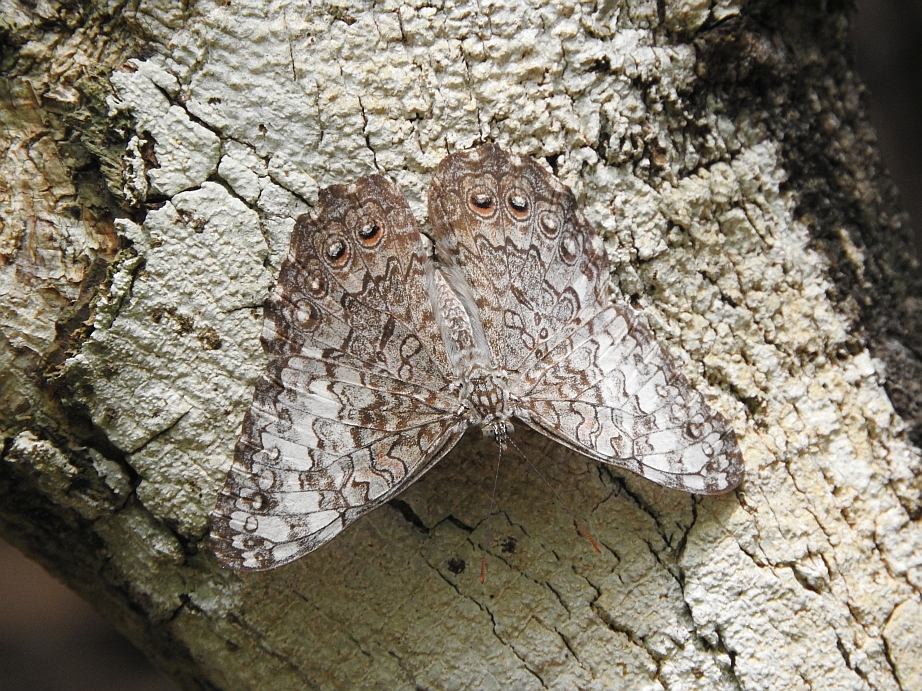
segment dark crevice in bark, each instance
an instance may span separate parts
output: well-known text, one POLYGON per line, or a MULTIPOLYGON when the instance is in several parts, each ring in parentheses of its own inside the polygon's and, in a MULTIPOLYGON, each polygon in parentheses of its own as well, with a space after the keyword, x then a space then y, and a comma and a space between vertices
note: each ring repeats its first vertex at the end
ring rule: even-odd
POLYGON ((400 499, 392 499, 387 503, 401 514, 405 520, 421 532, 425 534, 429 533, 430 529, 408 503, 400 499))

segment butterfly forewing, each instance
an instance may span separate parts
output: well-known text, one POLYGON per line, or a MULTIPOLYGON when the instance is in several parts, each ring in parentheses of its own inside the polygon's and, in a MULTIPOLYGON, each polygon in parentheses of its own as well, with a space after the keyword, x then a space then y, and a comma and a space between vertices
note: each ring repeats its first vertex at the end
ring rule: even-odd
POLYGON ((459 270, 475 299, 495 364, 509 372, 525 371, 577 327, 604 298, 608 264, 600 238, 586 228, 571 192, 530 158, 509 155, 494 145, 487 145, 475 150, 453 154, 442 161, 433 179, 429 197, 430 217, 441 261, 459 270), (477 206, 481 198, 493 201, 488 213, 477 206))
POLYGON ((520 416, 527 424, 594 458, 631 470, 664 486, 702 494, 722 493, 736 486, 741 479, 742 463, 734 434, 720 414, 711 409, 680 372, 629 307, 616 305, 606 308, 551 353, 552 364, 544 369, 535 368, 523 381, 520 416))

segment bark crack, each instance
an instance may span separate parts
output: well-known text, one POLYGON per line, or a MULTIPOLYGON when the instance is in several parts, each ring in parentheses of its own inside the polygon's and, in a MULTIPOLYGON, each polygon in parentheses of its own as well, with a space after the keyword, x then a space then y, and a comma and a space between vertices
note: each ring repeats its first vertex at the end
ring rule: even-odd
POLYGON ((363 134, 366 147, 372 154, 374 167, 379 172, 384 172, 378 163, 376 151, 371 143, 369 131, 369 123, 366 111, 363 103, 361 97, 357 97, 358 102, 363 123, 363 134))
POLYGON ((479 141, 483 142, 487 141, 484 132, 481 109, 475 94, 473 83, 473 77, 470 63, 464 49, 463 43, 459 40, 458 48, 462 61, 465 65, 466 77, 466 84, 469 96, 475 110, 479 132, 479 141))

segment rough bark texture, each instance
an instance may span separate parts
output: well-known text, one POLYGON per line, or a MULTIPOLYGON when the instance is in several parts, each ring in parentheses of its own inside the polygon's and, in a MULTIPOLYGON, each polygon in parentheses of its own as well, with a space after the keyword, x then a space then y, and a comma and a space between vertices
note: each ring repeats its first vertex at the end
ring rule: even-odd
POLYGON ((628 0, 371 3, 242 0, 192 3, 4 3, 0 160, 1 372, 0 533, 93 603, 188 689, 922 689, 922 525, 919 271, 863 112, 863 91, 846 58, 847 17, 840 3, 628 0), (486 140, 543 159, 570 186, 611 249, 614 291, 643 305, 652 327, 711 403, 733 421, 744 452, 747 478, 731 495, 702 500, 622 475, 523 432, 520 441, 604 546, 599 556, 578 536, 563 508, 525 467, 510 459, 501 475, 486 584, 476 577, 496 449, 472 435, 411 489, 308 558, 274 572, 241 576, 220 568, 203 539, 254 381, 266 361, 258 343, 261 301, 272 285, 295 217, 309 208, 320 187, 381 170, 403 187, 420 219, 429 175, 445 153, 486 140))

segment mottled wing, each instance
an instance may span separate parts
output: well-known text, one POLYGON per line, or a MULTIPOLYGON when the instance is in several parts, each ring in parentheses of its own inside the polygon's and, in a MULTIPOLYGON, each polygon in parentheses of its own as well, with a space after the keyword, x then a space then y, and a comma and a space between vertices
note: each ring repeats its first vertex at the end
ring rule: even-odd
POLYGON ((439 257, 449 282, 462 297, 468 291, 474 319, 481 324, 495 365, 510 372, 527 370, 587 317, 586 307, 595 308, 604 297, 608 264, 601 241, 587 226, 577 210, 573 194, 531 158, 509 155, 493 144, 447 156, 439 166, 430 186, 429 211, 439 257))
POLYGON ((451 155, 441 163, 431 185, 429 205, 438 254, 459 294, 468 289, 475 316, 480 320, 496 366, 506 370, 517 417, 538 430, 595 459, 630 469, 662 485, 698 493, 719 493, 733 488, 741 479, 742 465, 734 433, 721 415, 710 409, 628 306, 612 305, 605 290, 610 268, 602 242, 577 209, 573 194, 532 159, 510 155, 491 144, 475 150, 451 155))
POLYGON ((600 309, 596 315, 555 347, 543 361, 514 384, 513 393, 520 401, 515 414, 529 425, 573 449, 604 462, 625 468, 664 486, 700 494, 719 494, 734 488, 742 479, 742 461, 735 434, 721 414, 713 410, 677 368, 630 306, 613 305, 600 309))
POLYGON ((263 344, 272 359, 259 381, 236 448, 234 462, 212 518, 215 552, 223 563, 238 569, 258 570, 280 566, 322 545, 363 514, 395 495, 451 448, 464 431, 456 396, 448 394, 448 363, 427 293, 426 273, 429 260, 421 244, 415 222, 400 191, 382 176, 369 176, 347 186, 335 186, 322 191, 315 220, 305 215, 298 220, 274 295, 266 302, 263 344))

